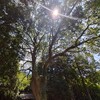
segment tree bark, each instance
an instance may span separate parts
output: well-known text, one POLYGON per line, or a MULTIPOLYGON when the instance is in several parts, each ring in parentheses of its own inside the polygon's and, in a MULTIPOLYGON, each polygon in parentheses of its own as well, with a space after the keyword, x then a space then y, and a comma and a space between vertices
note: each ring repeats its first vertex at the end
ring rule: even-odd
POLYGON ((47 81, 46 83, 46 77, 41 77, 37 75, 34 73, 32 76, 32 80, 31 85, 33 94, 35 98, 35 100, 47 100, 46 87, 47 83, 46 85, 47 81))
POLYGON ((34 73, 32 73, 32 75, 31 86, 33 94, 36 100, 41 100, 40 85, 40 83, 38 78, 36 74, 34 73))
POLYGON ((41 75, 38 75, 38 73, 39 72, 35 71, 35 68, 36 64, 35 66, 36 62, 36 49, 37 49, 35 46, 33 52, 31 56, 32 56, 32 72, 31 85, 32 91, 35 98, 35 100, 47 100, 46 88, 47 82, 47 78, 46 73, 47 67, 49 63, 47 59, 47 61, 45 65, 44 66, 44 72, 43 73, 45 74, 41 75))

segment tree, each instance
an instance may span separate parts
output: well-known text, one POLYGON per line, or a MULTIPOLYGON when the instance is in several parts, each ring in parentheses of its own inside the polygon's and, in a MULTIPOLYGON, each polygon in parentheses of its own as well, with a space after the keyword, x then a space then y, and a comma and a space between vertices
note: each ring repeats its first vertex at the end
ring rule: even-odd
MULTIPOLYGON (((18 39, 14 38, 11 32, 7 31, 12 35, 7 34, 7 38, 9 36, 14 39, 17 40, 12 45, 14 51, 14 55, 18 55, 19 53, 19 48, 17 50, 17 48, 20 41, 20 37, 23 41, 21 45, 23 50, 25 50, 27 55, 25 61, 24 65, 27 63, 31 63, 31 66, 29 66, 28 70, 32 71, 32 82, 31 80, 32 90, 36 100, 46 100, 47 98, 46 94, 47 74, 47 69, 54 60, 55 59, 60 56, 64 56, 67 54, 74 53, 72 54, 81 52, 81 54, 88 53, 89 51, 92 53, 96 52, 96 54, 99 50, 99 41, 100 36, 99 31, 99 20, 100 22, 99 15, 100 13, 98 7, 95 7, 95 11, 94 9, 88 9, 87 3, 89 2, 85 1, 77 0, 58 1, 52 0, 42 1, 24 0, 20 0, 17 2, 13 0, 14 6, 15 4, 17 8, 16 11, 18 15, 14 16, 15 14, 15 10, 8 10, 11 17, 8 17, 7 12, 4 5, 3 6, 3 10, 1 10, 7 18, 5 22, 9 22, 8 25, 6 28, 8 28, 8 26, 17 27, 18 30, 22 32, 23 40, 19 33, 18 35, 17 33, 18 39), (59 8, 60 9, 59 13, 61 13, 60 15, 55 18, 52 17, 52 10, 55 6, 59 8), (18 18, 19 24, 15 24, 8 21, 10 21, 11 20, 7 20, 8 18, 12 19, 12 21, 16 22, 15 18, 18 18), (40 68, 38 66, 38 62, 42 61, 40 68), (38 70, 41 68, 42 72, 40 75, 38 70), (19 9, 20 9, 20 11, 21 15, 18 13, 19 9), (17 41, 17 47, 15 45, 17 41)), ((11 8, 9 9, 11 9, 15 8, 11 2, 10 4, 7 0, 5 4, 8 4, 11 8)), ((1 25, 4 24, 4 17, 1 17, 1 25)), ((10 43, 8 46, 10 52, 10 45, 11 47, 10 43)), ((11 60, 10 62, 15 59, 10 59, 11 60)), ((4 43, 8 43, 6 42, 1 42, 4 43)), ((4 51, 3 49, 4 53, 7 53, 4 51)), ((16 56, 14 56, 15 58, 16 60, 16 56)), ((92 2, 89 3, 92 4, 92 2)), ((3 40, 5 39, 0 39, 3 40)), ((7 60, 8 61, 9 57, 7 60)))
POLYGON ((50 67, 48 67, 47 76, 48 81, 47 82, 47 86, 48 100, 67 100, 65 99, 72 100, 88 100, 92 98, 94 99, 92 100, 98 100, 97 98, 99 98, 98 92, 96 93, 95 91, 99 91, 100 91, 97 84, 99 81, 99 80, 95 78, 97 78, 96 65, 95 61, 88 62, 88 61, 87 57, 82 57, 84 56, 79 55, 76 57, 71 55, 67 55, 64 57, 60 57, 54 60, 50 67), (95 90, 94 92, 94 88, 95 90), (96 96, 96 99, 95 97, 96 96))
POLYGON ((31 70, 32 68, 32 80, 31 84, 32 86, 32 90, 36 100, 45 100, 47 99, 46 95, 46 91, 47 75, 47 69, 54 59, 60 56, 63 56, 67 54, 73 53, 77 53, 82 52, 87 53, 90 51, 91 53, 95 51, 98 52, 99 50, 98 45, 99 47, 99 40, 100 36, 99 31, 99 20, 98 15, 99 17, 99 11, 97 7, 95 11, 93 10, 95 9, 88 9, 87 2, 79 0, 70 0, 59 2, 61 1, 53 1, 55 0, 49 1, 51 0, 45 1, 31 1, 33 0, 26 1, 20 0, 20 2, 23 6, 24 10, 23 9, 23 14, 25 17, 24 24, 23 28, 24 28, 23 34, 24 34, 23 48, 27 53, 26 52, 27 56, 31 58, 25 62, 24 65, 27 63, 32 63, 31 68, 27 68, 31 70), (54 19, 51 16, 52 11, 50 9, 56 7, 54 6, 59 7, 61 15, 54 19), (43 73, 40 75, 38 72, 38 62, 42 60, 41 68, 43 73))
POLYGON ((66 57, 60 57, 56 59, 55 60, 52 64, 53 65, 49 66, 48 71, 48 76, 47 80, 48 79, 47 85, 48 89, 47 87, 48 92, 47 90, 48 96, 48 100, 56 100, 56 99, 60 100, 64 99, 63 100, 69 99, 67 100, 75 100, 75 96, 74 94, 73 87, 76 86, 77 82, 78 83, 77 81, 79 77, 78 76, 76 70, 73 66, 73 58, 74 60, 73 56, 69 55, 64 56, 66 57))
MULTIPOLYGON (((13 97, 15 97, 17 92, 16 81, 17 83, 17 72, 19 68, 19 64, 18 63, 22 56, 22 52, 20 48, 20 44, 22 40, 22 37, 20 33, 20 29, 18 27, 19 22, 19 18, 21 18, 21 14, 18 9, 20 9, 10 0, 5 0, 7 1, 1 0, 0 1, 0 93, 4 93, 2 94, 7 95, 12 98, 13 97)), ((1 98, 2 100, 2 97, 1 98)))

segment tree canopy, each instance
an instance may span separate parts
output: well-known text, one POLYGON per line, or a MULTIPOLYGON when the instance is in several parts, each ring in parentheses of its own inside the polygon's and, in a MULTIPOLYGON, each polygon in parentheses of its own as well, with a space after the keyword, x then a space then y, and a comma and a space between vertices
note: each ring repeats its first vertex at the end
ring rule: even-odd
MULTIPOLYGON (((59 84, 64 84, 65 89, 61 94, 65 96, 67 92, 63 93, 65 91, 68 91, 69 95, 70 95, 68 99, 74 100, 79 99, 77 95, 81 90, 81 93, 79 97, 83 96, 85 100, 92 100, 93 96, 89 87, 97 86, 99 78, 96 80, 94 75, 99 75, 97 71, 97 67, 100 66, 99 63, 94 60, 94 54, 98 54, 100 51, 100 6, 99 8, 100 3, 99 0, 93 1, 95 0, 84 0, 86 1, 80 0, 37 0, 39 1, 33 0, 7 0, 5 1, 1 0, 0 3, 0 49, 1 47, 0 54, 0 70, 4 70, 0 72, 0 81, 4 86, 10 84, 10 86, 14 85, 14 89, 16 87, 17 71, 25 71, 31 75, 31 84, 32 92, 36 100, 47 100, 47 92, 48 84, 50 84, 50 89, 54 92, 58 90, 52 90, 52 86, 56 87, 56 83, 60 86, 59 84), (19 63, 20 59, 23 64, 19 63), (74 91, 77 91, 76 95, 74 91), (55 10, 56 8, 56 12, 54 12, 55 10), (48 71, 50 72, 48 75, 48 71), (51 82, 56 82, 54 83, 51 82)), ((56 97, 56 92, 55 95, 56 97)))

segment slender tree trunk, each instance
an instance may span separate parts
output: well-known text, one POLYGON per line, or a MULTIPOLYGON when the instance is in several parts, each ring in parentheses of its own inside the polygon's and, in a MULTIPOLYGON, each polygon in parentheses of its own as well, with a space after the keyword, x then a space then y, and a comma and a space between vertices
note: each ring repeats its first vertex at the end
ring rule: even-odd
POLYGON ((70 93, 71 97, 71 100, 75 100, 74 94, 72 86, 69 86, 70 93))
POLYGON ((80 68, 79 69, 78 64, 77 66, 78 70, 81 77, 82 82, 84 90, 85 90, 86 95, 88 98, 88 100, 92 100, 92 98, 86 85, 84 79, 84 77, 82 76, 80 68))
POLYGON ((46 93, 47 87, 47 78, 48 77, 44 76, 40 78, 40 82, 41 92, 41 100, 47 100, 47 91, 46 93))

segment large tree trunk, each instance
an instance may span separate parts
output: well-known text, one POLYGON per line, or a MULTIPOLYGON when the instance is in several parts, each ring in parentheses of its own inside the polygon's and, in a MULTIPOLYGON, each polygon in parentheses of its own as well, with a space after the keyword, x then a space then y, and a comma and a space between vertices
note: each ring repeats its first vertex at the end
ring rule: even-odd
POLYGON ((36 100, 41 100, 41 95, 40 88, 40 84, 39 79, 35 73, 33 74, 32 72, 32 75, 31 86, 33 94, 36 100))
POLYGON ((32 76, 32 80, 31 85, 33 94, 35 98, 35 100, 47 100, 46 87, 46 77, 41 77, 35 73, 33 73, 32 76))
POLYGON ((31 86, 33 94, 35 98, 35 100, 47 100, 46 88, 47 82, 46 69, 48 65, 48 60, 47 62, 44 66, 44 74, 42 76, 37 74, 39 73, 36 71, 35 71, 36 57, 36 48, 35 46, 32 54, 32 76, 31 80, 32 78, 31 82, 31 86))

